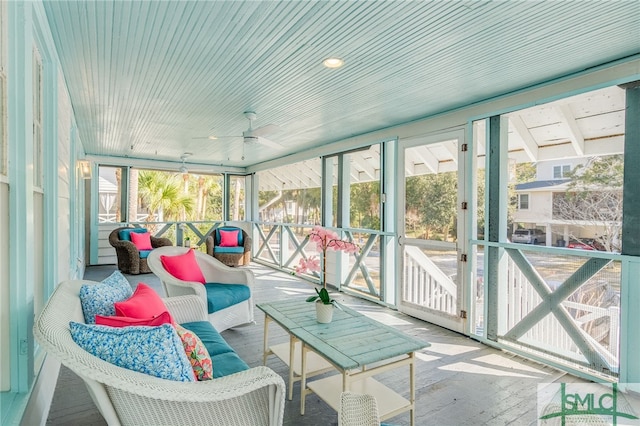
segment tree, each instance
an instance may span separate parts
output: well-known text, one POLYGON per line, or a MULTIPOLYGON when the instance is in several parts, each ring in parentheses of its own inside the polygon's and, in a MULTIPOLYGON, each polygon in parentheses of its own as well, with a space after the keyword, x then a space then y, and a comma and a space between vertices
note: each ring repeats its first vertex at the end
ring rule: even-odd
POLYGON ((201 221, 206 220, 222 220, 222 179, 220 176, 200 175, 197 178, 197 191, 196 201, 195 220, 201 221))
POLYGON ((607 251, 616 251, 620 250, 619 242, 622 229, 623 175, 623 155, 613 155, 602 157, 593 157, 586 164, 577 166, 568 176, 571 180, 565 193, 554 193, 553 202, 553 215, 580 227, 590 225, 605 230, 598 237, 607 251))
POLYGON ((485 226, 485 169, 478 169, 477 171, 476 180, 477 178, 476 187, 477 196, 476 203, 477 229, 477 237, 480 238, 484 236, 485 226))
POLYGON ((431 232, 438 232, 446 242, 449 238, 451 231, 455 226, 455 222, 457 215, 456 203, 457 199, 457 172, 452 172, 415 176, 406 179, 406 213, 417 216, 419 224, 425 228, 424 239, 432 238, 431 232))
POLYGON ((278 201, 283 197, 283 191, 267 191, 263 190, 258 192, 258 202, 260 215, 259 218, 262 221, 267 222, 271 222, 275 221, 276 213, 274 207, 278 201))
POLYGON ((380 206, 379 202, 380 184, 378 181, 373 181, 369 182, 353 183, 350 188, 350 215, 351 227, 373 229, 380 229, 380 206))
POLYGON ((184 194, 181 183, 182 177, 177 175, 164 172, 144 170, 139 172, 138 189, 141 202, 148 210, 147 222, 155 221, 160 222, 171 220, 178 220, 180 215, 183 211, 188 215, 192 214, 194 207, 194 202, 192 197, 188 194, 184 194))

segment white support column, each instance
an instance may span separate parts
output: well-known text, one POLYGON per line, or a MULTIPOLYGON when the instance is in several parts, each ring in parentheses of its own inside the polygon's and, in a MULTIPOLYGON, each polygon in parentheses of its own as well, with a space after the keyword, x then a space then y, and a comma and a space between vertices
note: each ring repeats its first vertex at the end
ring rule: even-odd
MULTIPOLYGON (((508 178, 507 174, 508 122, 504 116, 494 116, 488 119, 487 132, 487 162, 486 173, 487 191, 486 218, 488 226, 488 242, 505 242, 507 234, 507 186, 508 178)), ((485 301, 486 334, 488 339, 496 341, 499 335, 506 331, 506 317, 502 313, 506 306, 506 291, 504 283, 506 279, 506 264, 504 254, 504 249, 496 247, 487 247, 485 259, 485 301)))
POLYGON ((553 245, 552 226, 548 222, 545 226, 545 231, 546 237, 545 239, 546 243, 545 245, 550 247, 551 246, 553 245))
POLYGON ((350 180, 351 182, 350 169, 349 154, 340 154, 338 158, 338 192, 337 227, 342 228, 346 228, 350 227, 350 180))
MULTIPOLYGON (((382 223, 382 231, 397 234, 397 226, 396 207, 399 203, 397 189, 404 175, 398 171, 398 144, 397 140, 383 142, 381 148, 382 183, 381 187, 382 223)), ((381 300, 395 306, 399 300, 401 279, 396 279, 396 253, 398 246, 396 237, 386 236, 381 236, 380 247, 380 260, 381 300)))
POLYGON ((253 220, 254 213, 254 209, 257 205, 257 191, 254 197, 254 190, 253 181, 255 177, 255 174, 245 175, 244 183, 245 193, 244 201, 245 215, 244 221, 249 221, 253 220))
POLYGON ((322 157, 322 174, 321 197, 322 208, 321 215, 321 222, 323 226, 330 226, 333 222, 333 199, 332 195, 333 187, 332 189, 333 181, 333 165, 334 157, 322 157))
POLYGON ((251 189, 251 194, 245 196, 251 206, 249 212, 251 214, 246 217, 249 222, 248 226, 249 228, 248 233, 252 239, 252 252, 251 257, 253 258, 257 249, 257 243, 259 240, 259 236, 254 223, 260 220, 259 213, 259 178, 258 174, 254 173, 249 180, 248 185, 251 189))

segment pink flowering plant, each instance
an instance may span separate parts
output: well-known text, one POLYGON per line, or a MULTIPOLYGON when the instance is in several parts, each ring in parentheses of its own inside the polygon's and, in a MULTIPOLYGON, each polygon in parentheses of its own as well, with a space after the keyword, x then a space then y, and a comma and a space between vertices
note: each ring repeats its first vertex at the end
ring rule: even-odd
MULTIPOLYGON (((318 251, 322 253, 322 277, 323 288, 316 291, 319 295, 309 297, 306 301, 311 302, 318 299, 325 304, 333 304, 334 301, 330 298, 326 288, 326 254, 328 250, 341 251, 348 253, 357 253, 359 248, 354 242, 341 239, 337 233, 328 229, 316 225, 312 230, 309 236, 309 241, 315 243, 318 251)), ((317 256, 311 256, 307 259, 301 257, 299 263, 295 268, 296 273, 300 274, 304 273, 319 272, 321 267, 320 260, 317 256)))

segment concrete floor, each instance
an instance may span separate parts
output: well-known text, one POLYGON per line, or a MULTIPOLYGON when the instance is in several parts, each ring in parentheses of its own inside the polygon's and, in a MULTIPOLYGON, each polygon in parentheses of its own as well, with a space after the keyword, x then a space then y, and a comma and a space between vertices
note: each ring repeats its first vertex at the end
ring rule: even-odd
MULTIPOLYGON (((459 334, 360 299, 338 293, 336 299, 362 313, 432 344, 417 354, 416 377, 416 425, 532 425, 537 423, 537 384, 565 382, 580 384, 583 380, 552 368, 487 346, 459 334)), ((69 370, 63 367, 60 374, 47 424, 52 425, 105 425, 104 421, 89 397, 81 380, 69 370)), ((287 297, 311 295, 314 287, 310 283, 253 263, 251 267, 256 276, 255 303, 282 299, 287 297)), ((222 336, 251 367, 262 364, 264 314, 256 308, 256 325, 223 331, 222 336)), ((307 396, 305 416, 300 415, 299 382, 294 387, 294 399, 285 404, 285 425, 337 425, 337 413, 315 395, 307 396)), ((375 376, 379 381, 407 397, 407 375, 402 369, 375 376)), ((139 282, 144 282, 164 294, 159 281, 153 274, 126 276, 134 287, 139 282)), ((114 266, 87 267, 85 279, 101 280, 114 270, 114 266)), ((288 342, 288 336, 276 325, 270 325, 270 343, 288 342)), ((287 380, 287 366, 272 356, 266 364, 287 380)), ((386 421, 395 425, 409 425, 409 415, 404 413, 386 421)))

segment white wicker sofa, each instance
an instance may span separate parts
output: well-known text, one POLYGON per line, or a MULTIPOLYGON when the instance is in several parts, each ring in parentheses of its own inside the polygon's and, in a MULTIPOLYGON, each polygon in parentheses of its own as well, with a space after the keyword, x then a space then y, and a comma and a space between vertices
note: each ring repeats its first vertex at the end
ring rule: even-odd
MULTIPOLYGON (((94 282, 77 280, 62 282, 56 289, 34 324, 34 336, 46 351, 83 379, 94 402, 109 425, 182 425, 186 424, 209 425, 281 425, 283 421, 285 384, 282 378, 269 368, 261 366, 212 380, 201 382, 180 382, 162 379, 116 366, 91 355, 76 344, 70 334, 69 321, 85 323, 79 295, 81 285, 94 282)), ((163 300, 177 323, 208 320, 207 311, 198 296, 180 296, 163 300)))

